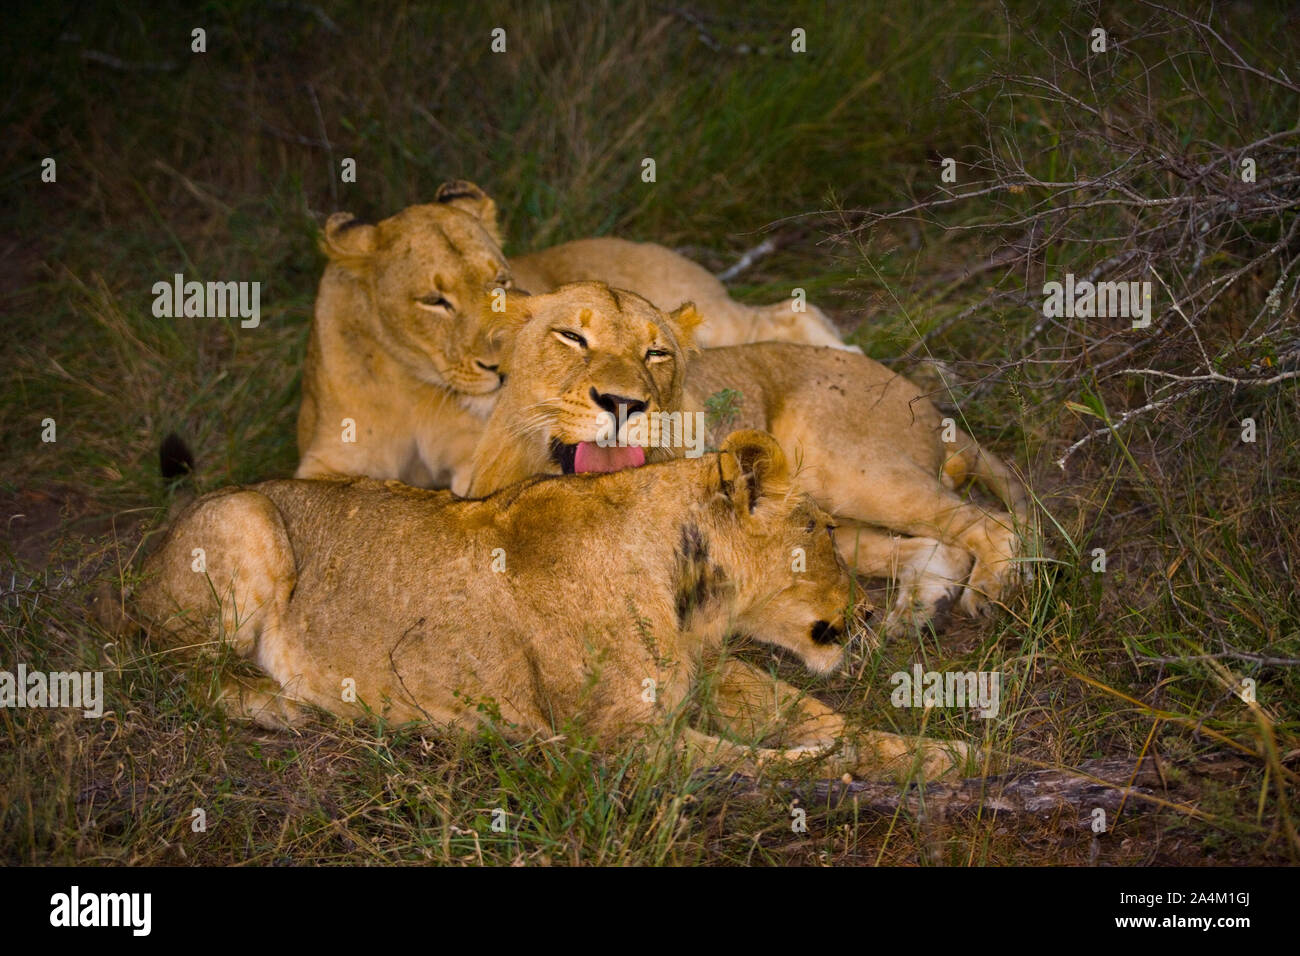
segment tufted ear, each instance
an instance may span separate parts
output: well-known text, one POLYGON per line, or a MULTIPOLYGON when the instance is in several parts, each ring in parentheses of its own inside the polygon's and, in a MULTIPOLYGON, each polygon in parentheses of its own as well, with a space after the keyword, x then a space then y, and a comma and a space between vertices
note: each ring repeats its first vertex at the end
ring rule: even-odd
POLYGON ((435 193, 434 201, 455 207, 472 215, 479 220, 485 229, 498 245, 502 245, 502 240, 497 221, 497 207, 494 201, 474 183, 466 180, 452 180, 442 184, 435 193))
POLYGON ((765 497, 785 497, 791 489, 791 476, 786 456, 774 438, 766 432, 754 430, 739 430, 730 434, 723 442, 719 459, 719 470, 723 492, 731 499, 737 512, 742 515, 751 514, 765 497))
POLYGON ((364 272, 371 256, 375 253, 377 231, 375 226, 363 222, 351 214, 339 212, 331 215, 320 235, 319 246, 332 262, 338 263, 354 273, 360 274, 364 272))
POLYGON ((697 311, 693 303, 687 302, 667 315, 679 344, 684 351, 692 351, 697 349, 695 342, 695 335, 698 328, 704 320, 704 316, 697 311))

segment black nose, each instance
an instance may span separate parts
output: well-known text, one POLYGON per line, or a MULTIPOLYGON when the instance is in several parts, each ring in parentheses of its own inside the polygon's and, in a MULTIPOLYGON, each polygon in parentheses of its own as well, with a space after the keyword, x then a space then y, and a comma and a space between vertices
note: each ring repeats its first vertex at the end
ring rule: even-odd
POLYGON ((842 629, 823 620, 817 620, 811 627, 811 639, 815 644, 826 645, 839 643, 842 633, 842 629))
POLYGON ((647 402, 610 393, 599 393, 593 386, 590 391, 591 399, 600 407, 614 416, 616 420, 626 420, 634 415, 645 412, 648 406, 647 402), (623 409, 621 415, 619 409, 623 409))

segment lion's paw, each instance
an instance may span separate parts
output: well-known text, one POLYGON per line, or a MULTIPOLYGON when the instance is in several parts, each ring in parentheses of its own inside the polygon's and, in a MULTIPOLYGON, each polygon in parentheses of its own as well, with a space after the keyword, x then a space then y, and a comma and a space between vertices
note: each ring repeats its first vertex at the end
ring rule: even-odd
POLYGON ((880 732, 871 732, 860 742, 856 756, 855 774, 871 778, 914 779, 925 781, 960 778, 971 764, 973 751, 965 742, 903 736, 880 732))
POLYGON ((946 611, 957 598, 971 564, 972 555, 962 548, 935 542, 934 547, 900 568, 896 581, 897 595, 895 602, 881 623, 880 630, 888 639, 919 631, 946 611))
POLYGON ((991 616, 994 612, 994 605, 1002 602, 1018 588, 1023 580, 1025 563, 1021 559, 1023 543, 1018 535, 1012 529, 999 527, 989 535, 993 539, 991 552, 994 556, 991 560, 987 557, 977 557, 968 583, 961 596, 960 606, 967 615, 978 618, 991 616))

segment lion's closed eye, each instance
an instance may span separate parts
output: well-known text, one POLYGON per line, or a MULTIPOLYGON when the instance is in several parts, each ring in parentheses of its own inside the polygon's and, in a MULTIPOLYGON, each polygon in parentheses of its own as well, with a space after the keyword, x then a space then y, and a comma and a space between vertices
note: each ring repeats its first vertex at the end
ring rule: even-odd
POLYGON ((552 330, 558 337, 567 344, 572 343, 576 344, 579 348, 585 349, 589 346, 585 337, 568 329, 557 328, 552 330))
POLYGON ((440 294, 435 292, 426 294, 415 298, 414 301, 420 307, 429 310, 441 310, 449 312, 455 311, 450 301, 440 294))

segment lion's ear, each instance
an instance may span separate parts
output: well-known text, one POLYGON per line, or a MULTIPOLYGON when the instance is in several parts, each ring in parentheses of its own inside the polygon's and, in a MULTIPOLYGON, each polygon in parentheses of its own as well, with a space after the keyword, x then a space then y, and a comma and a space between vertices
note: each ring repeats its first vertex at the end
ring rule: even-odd
POLYGON ((435 202, 446 204, 462 210, 476 217, 497 244, 502 246, 502 239, 498 226, 496 204, 482 189, 472 182, 464 180, 452 180, 442 184, 436 192, 434 198, 435 202))
POLYGON ((668 315, 672 325, 679 344, 685 352, 696 348, 695 341, 695 335, 698 328, 704 320, 704 316, 696 309, 693 303, 686 302, 668 315))
POLYGON ((750 515, 765 497, 784 497, 791 490, 791 476, 786 456, 774 438, 766 432, 754 430, 740 430, 730 434, 723 442, 719 459, 719 470, 723 492, 731 499, 738 513, 750 515))
POLYGON ((363 222, 349 213, 335 213, 329 217, 321 234, 319 244, 321 249, 331 260, 356 273, 363 272, 370 258, 375 252, 377 241, 377 230, 375 226, 363 222))
POLYGON ((486 332, 494 343, 504 348, 512 344, 516 333, 534 316, 533 299, 538 298, 518 290, 510 290, 506 292, 504 312, 489 312, 483 321, 486 332))

